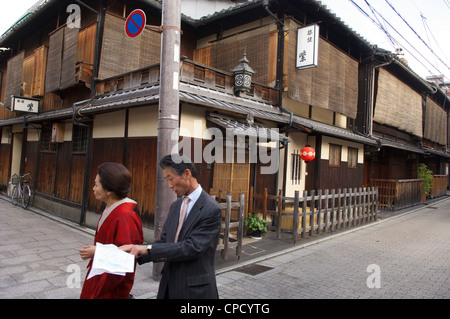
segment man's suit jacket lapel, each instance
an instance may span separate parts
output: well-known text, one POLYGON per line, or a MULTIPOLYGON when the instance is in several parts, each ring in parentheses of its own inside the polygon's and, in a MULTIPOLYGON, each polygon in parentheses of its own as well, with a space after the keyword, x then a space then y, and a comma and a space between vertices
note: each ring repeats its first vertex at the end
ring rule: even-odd
POLYGON ((188 216, 184 223, 180 232, 178 241, 181 241, 184 237, 187 232, 194 222, 201 214, 200 215, 202 207, 203 208, 205 200, 205 196, 209 195, 203 191, 202 192, 202 193, 195 203, 188 215, 188 216))

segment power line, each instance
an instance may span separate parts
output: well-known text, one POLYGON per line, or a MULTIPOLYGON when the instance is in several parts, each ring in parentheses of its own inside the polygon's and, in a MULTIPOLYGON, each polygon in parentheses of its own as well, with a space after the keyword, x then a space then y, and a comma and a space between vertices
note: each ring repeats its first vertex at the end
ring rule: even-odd
MULTIPOLYGON (((377 22, 363 9, 356 3, 352 0, 349 0, 355 7, 375 24, 379 28, 383 31, 391 42, 391 43, 395 42, 398 46, 402 46, 404 50, 408 52, 411 56, 430 72, 430 74, 434 74, 432 73, 428 66, 427 66, 403 45, 392 36, 381 24, 381 22, 377 22)), ((437 71, 440 76, 442 73, 433 63, 429 62, 427 58, 414 46, 398 31, 366 0, 364 0, 366 4, 370 9, 374 15, 378 15, 384 21, 396 32, 400 35, 400 37, 422 57, 424 61, 426 61, 430 65, 437 71)), ((395 44, 394 45, 395 48, 395 44)))
POLYGON ((414 33, 425 45, 433 54, 434 56, 438 58, 440 62, 444 65, 450 70, 450 68, 434 51, 420 36, 410 25, 399 13, 392 5, 388 0, 385 0, 385 1, 392 9, 404 22, 414 33))
POLYGON ((447 6, 450 10, 450 1, 448 0, 444 0, 444 2, 447 6))
POLYGON ((391 42, 392 44, 392 40, 390 35, 386 29, 384 29, 382 25, 378 22, 378 23, 366 12, 356 3, 352 0, 349 0, 359 11, 369 19, 371 20, 373 24, 374 24, 380 29, 384 32, 391 42))

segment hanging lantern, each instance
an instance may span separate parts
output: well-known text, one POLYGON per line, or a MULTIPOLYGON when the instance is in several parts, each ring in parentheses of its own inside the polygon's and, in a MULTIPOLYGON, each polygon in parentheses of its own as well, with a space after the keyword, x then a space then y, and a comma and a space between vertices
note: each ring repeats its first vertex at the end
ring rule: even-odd
POLYGON ((302 160, 304 160, 306 162, 312 161, 315 157, 315 150, 311 147, 308 145, 301 149, 300 153, 302 160))

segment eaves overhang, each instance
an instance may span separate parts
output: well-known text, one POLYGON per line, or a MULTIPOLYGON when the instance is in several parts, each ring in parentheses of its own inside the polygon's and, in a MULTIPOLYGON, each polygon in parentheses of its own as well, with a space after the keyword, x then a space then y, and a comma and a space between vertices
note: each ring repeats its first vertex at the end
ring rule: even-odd
POLYGON ((401 141, 396 141, 384 138, 378 138, 380 142, 380 146, 383 147, 389 147, 399 149, 416 153, 421 154, 425 154, 424 150, 421 147, 414 145, 401 141))
POLYGON ((292 121, 296 124, 307 127, 312 133, 321 134, 351 141, 373 146, 378 146, 378 139, 353 132, 349 130, 319 122, 311 120, 296 116, 294 116, 292 121))
POLYGON ((423 147, 424 153, 428 155, 435 155, 446 158, 446 159, 450 159, 450 153, 444 152, 431 148, 423 147))
POLYGON ((246 122, 246 120, 240 119, 222 114, 211 113, 207 116, 207 120, 211 121, 221 127, 226 129, 230 131, 232 135, 241 136, 247 136, 255 138, 262 139, 267 142, 268 141, 278 141, 284 144, 288 143, 290 141, 289 138, 279 133, 279 131, 265 126, 261 124, 255 122, 251 123, 246 122))

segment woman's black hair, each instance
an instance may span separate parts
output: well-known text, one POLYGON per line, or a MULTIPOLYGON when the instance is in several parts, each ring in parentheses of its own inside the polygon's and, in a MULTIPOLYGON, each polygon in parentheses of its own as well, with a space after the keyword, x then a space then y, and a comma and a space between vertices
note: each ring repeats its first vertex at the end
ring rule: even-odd
POLYGON ((119 199, 125 198, 130 191, 131 175, 128 169, 123 165, 119 163, 111 162, 106 162, 101 164, 98 168, 98 174, 100 178, 100 182, 103 188, 108 191, 114 192, 119 199))

